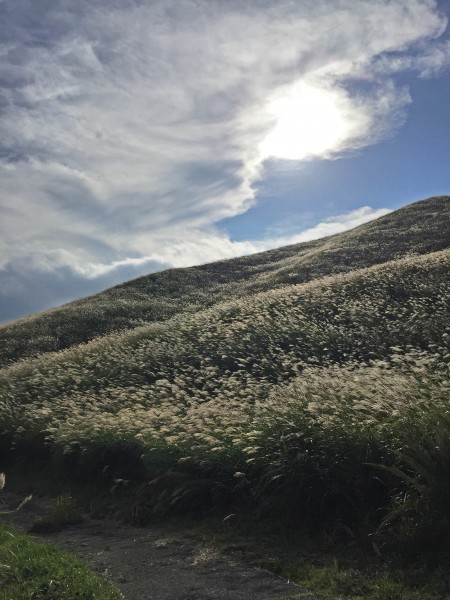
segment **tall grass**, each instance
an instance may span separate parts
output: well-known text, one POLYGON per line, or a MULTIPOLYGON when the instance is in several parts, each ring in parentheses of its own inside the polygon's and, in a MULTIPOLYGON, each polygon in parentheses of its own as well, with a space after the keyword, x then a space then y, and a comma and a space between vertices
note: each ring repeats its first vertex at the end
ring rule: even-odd
POLYGON ((449 532, 446 493, 449 459, 448 438, 450 334, 450 250, 421 257, 412 256, 361 271, 270 291, 219 305, 196 314, 182 315, 163 324, 152 324, 120 335, 114 334, 82 346, 21 363, 0 371, 0 427, 16 448, 8 457, 44 453, 60 469, 81 481, 103 481, 111 488, 119 478, 140 485, 133 512, 138 520, 182 510, 199 513, 212 510, 250 509, 262 517, 283 515, 288 523, 330 536, 361 536, 376 543, 378 549, 394 544, 444 543, 449 532))

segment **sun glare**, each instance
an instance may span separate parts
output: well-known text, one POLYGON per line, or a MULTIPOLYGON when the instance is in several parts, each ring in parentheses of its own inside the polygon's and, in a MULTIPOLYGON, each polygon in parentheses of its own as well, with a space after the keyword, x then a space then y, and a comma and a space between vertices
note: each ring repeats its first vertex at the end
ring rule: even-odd
POLYGON ((293 160, 300 160, 308 157, 324 155, 340 148, 345 140, 354 135, 355 131, 355 123, 350 120, 350 104, 349 100, 342 90, 333 90, 321 89, 305 83, 301 83, 290 89, 288 93, 271 101, 267 108, 269 115, 276 121, 273 129, 261 143, 260 149, 263 159, 269 157, 293 160))

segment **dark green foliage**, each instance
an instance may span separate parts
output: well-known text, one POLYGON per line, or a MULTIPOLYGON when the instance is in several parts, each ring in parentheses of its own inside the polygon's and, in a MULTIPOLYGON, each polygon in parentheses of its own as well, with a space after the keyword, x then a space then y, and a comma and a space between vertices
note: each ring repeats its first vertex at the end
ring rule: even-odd
POLYGON ((383 465, 378 467, 394 476, 397 481, 397 489, 394 494, 390 510, 382 522, 381 529, 393 530, 399 542, 406 548, 417 547, 428 554, 448 545, 450 538, 450 500, 448 482, 450 470, 450 416, 449 407, 430 406, 410 418, 407 426, 402 431, 402 442, 395 465, 390 467, 383 465))

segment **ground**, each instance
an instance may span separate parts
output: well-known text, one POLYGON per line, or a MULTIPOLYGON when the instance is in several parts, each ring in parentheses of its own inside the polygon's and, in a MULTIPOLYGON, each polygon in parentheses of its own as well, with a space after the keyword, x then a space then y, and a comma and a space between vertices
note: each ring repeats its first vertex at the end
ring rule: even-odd
MULTIPOLYGON (((82 524, 57 531, 38 534, 40 539, 53 542, 83 559, 93 569, 111 580, 122 592, 126 600, 302 600, 319 600, 301 586, 282 580, 266 570, 231 559, 208 544, 184 538, 171 528, 164 530, 160 525, 156 527, 137 527, 105 519, 94 519, 85 515, 82 524)), ((34 499, 12 518, 14 523, 26 529, 46 510, 46 499, 34 499)), ((9 496, 8 505, 14 505, 16 498, 9 496)))

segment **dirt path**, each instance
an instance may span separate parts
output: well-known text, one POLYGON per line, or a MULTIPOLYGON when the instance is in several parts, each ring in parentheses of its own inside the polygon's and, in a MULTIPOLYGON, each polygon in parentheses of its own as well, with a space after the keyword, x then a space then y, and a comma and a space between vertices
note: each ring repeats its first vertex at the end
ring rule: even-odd
MULTIPOLYGON (((123 593, 127 600, 319 600, 303 588, 295 584, 284 581, 265 570, 231 560, 206 545, 188 540, 171 532, 164 535, 159 529, 155 530, 124 525, 108 520, 97 520, 86 518, 81 526, 39 536, 75 554, 84 560, 96 571, 112 580, 123 593)), ((27 528, 39 513, 39 505, 34 500, 15 518, 17 524, 27 528)))
POLYGON ((301 588, 283 581, 263 570, 232 562, 206 546, 170 535, 164 536, 158 531, 131 528, 103 521, 90 521, 81 528, 68 530, 48 536, 60 546, 73 552, 84 559, 96 570, 110 577, 122 591, 127 600, 255 600, 289 598, 315 599, 301 588))

